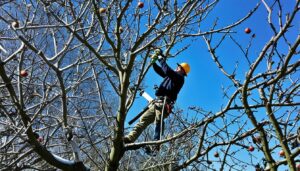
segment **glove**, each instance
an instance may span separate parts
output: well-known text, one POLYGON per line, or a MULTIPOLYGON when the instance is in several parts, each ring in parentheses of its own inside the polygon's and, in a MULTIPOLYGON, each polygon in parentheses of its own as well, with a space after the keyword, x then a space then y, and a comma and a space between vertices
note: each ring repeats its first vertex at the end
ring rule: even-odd
POLYGON ((150 56, 152 58, 151 61, 152 64, 156 62, 158 58, 159 60, 160 58, 160 60, 165 58, 162 56, 162 50, 161 49, 157 49, 153 52, 155 53, 150 56))
POLYGON ((151 60, 151 64, 155 63, 157 61, 158 57, 159 56, 155 53, 150 56, 151 60))
POLYGON ((157 60, 158 58, 157 57, 153 58, 151 56, 152 60, 151 58, 151 64, 154 64, 157 60))

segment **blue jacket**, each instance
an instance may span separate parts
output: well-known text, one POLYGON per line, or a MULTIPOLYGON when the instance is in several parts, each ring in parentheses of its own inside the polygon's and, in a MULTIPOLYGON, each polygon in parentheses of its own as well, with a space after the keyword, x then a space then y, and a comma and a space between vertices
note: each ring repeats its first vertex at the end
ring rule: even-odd
POLYGON ((179 93, 184 83, 184 74, 182 74, 178 72, 175 71, 169 67, 164 59, 159 60, 159 62, 161 65, 161 67, 154 63, 153 66, 154 69, 157 74, 164 78, 164 79, 160 85, 159 86, 155 94, 157 96, 166 96, 171 100, 174 102, 176 101, 178 93, 179 93))

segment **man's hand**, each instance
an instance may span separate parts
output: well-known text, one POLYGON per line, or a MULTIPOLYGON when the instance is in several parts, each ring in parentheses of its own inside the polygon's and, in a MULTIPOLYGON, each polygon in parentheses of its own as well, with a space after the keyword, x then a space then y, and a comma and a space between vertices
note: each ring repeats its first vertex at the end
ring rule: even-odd
POLYGON ((151 61, 152 64, 156 62, 158 60, 156 59, 162 60, 166 59, 163 57, 162 50, 161 49, 157 49, 153 52, 155 53, 150 56, 152 58, 151 61))
POLYGON ((155 54, 153 54, 150 56, 151 60, 151 64, 155 63, 158 58, 158 55, 154 53, 155 54))

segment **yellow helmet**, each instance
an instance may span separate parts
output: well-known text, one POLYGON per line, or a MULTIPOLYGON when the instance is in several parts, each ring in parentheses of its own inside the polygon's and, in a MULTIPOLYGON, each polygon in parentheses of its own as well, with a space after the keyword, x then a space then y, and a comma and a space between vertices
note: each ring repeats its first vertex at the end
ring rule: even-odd
POLYGON ((190 67, 188 63, 183 63, 179 64, 183 69, 185 71, 186 75, 190 72, 190 67))

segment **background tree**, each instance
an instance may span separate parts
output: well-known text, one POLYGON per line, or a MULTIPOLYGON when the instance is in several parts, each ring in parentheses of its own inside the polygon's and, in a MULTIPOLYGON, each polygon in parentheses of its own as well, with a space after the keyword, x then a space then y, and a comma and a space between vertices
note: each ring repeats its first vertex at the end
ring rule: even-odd
POLYGON ((265 2, 263 0, 243 17, 224 26, 219 26, 217 18, 213 21, 209 17, 220 1, 162 1, 158 0, 141 2, 134 1, 58 0, 20 1, 4 1, 0 3, 1 60, 0 65, 0 100, 1 168, 8 170, 28 168, 46 170, 57 168, 64 170, 126 170, 148 170, 167 169, 171 170, 192 169, 226 169, 244 170, 248 165, 261 169, 263 158, 271 171, 287 163, 290 170, 296 170, 296 163, 300 148, 292 148, 289 142, 297 137, 296 130, 299 124, 299 43, 299 35, 288 35, 299 17, 299 1, 293 2, 294 9, 285 9, 282 1, 265 2), (152 130, 148 128, 137 143, 124 145, 122 138, 126 132, 126 117, 136 98, 138 88, 143 88, 145 76, 151 66, 149 56, 155 48, 161 48, 168 57, 175 57, 189 48, 190 44, 185 42, 196 40, 203 37, 213 60, 225 76, 233 81, 224 88, 224 93, 227 103, 217 112, 195 106, 191 106, 187 112, 177 108, 167 121, 165 139, 156 142, 148 140, 152 130), (252 49, 254 34, 246 47, 239 41, 234 29, 254 13, 259 8, 265 8, 268 13, 269 26, 273 33, 268 42, 255 54, 258 49, 252 49), (221 54, 224 42, 236 45, 247 67, 238 67, 226 66, 221 54), (162 150, 154 157, 146 156, 141 148, 145 145, 162 144, 162 150), (259 160, 251 153, 253 148, 258 149, 259 160), (249 153, 249 160, 244 161, 238 156, 249 153), (284 159, 275 156, 282 148, 284 159), (200 25, 209 25, 204 30, 200 25))

